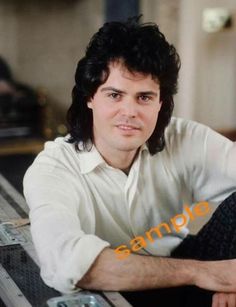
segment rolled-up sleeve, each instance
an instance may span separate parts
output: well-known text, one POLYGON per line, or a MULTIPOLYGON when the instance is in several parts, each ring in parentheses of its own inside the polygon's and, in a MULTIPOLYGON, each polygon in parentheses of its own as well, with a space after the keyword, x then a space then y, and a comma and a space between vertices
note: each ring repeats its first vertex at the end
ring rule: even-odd
MULTIPOLYGON (((31 232, 33 240, 39 259, 41 272, 41 276, 45 283, 63 293, 69 293, 79 290, 75 286, 78 281, 82 278, 89 269, 101 251, 106 247, 110 246, 109 242, 103 240, 95 235, 93 231, 84 231, 81 226, 80 215, 84 213, 81 209, 81 202, 80 195, 83 191, 79 192, 79 183, 78 178, 74 178, 63 166, 55 168, 56 167, 47 164, 35 162, 27 171, 24 178, 24 194, 30 210, 31 232)), ((91 225, 91 230, 94 226, 95 225, 91 225)))

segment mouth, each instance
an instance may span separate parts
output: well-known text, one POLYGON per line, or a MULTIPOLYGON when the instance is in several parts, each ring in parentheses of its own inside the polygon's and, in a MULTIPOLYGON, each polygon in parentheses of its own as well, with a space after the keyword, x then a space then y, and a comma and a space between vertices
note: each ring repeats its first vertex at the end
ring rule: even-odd
POLYGON ((124 131, 127 131, 140 130, 140 128, 136 126, 123 124, 119 124, 121 125, 116 125, 116 127, 124 131))
POLYGON ((120 135, 125 136, 136 136, 139 132, 140 134, 140 128, 136 126, 123 124, 118 125, 114 126, 116 127, 120 135))

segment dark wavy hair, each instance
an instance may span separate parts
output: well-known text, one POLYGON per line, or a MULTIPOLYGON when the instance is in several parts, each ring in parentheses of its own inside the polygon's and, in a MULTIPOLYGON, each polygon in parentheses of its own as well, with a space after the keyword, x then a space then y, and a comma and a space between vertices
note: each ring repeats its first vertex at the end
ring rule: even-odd
POLYGON ((72 103, 67 113, 68 132, 70 133, 69 143, 75 143, 76 150, 80 150, 78 145, 82 140, 83 148, 87 148, 88 141, 93 142, 93 121, 92 110, 87 107, 87 101, 94 96, 98 87, 106 81, 109 75, 109 64, 116 61, 121 61, 129 71, 152 75, 153 78, 158 80, 160 85, 160 96, 162 104, 154 131, 146 143, 151 154, 155 154, 163 149, 165 145, 164 134, 165 129, 169 122, 173 111, 174 105, 173 96, 177 91, 177 86, 178 74, 180 67, 180 60, 175 48, 173 45, 169 44, 155 23, 147 23, 139 24, 139 17, 134 17, 125 22, 113 22, 105 23, 93 36, 87 47, 85 55, 78 63, 75 75, 75 85, 72 91, 72 103))

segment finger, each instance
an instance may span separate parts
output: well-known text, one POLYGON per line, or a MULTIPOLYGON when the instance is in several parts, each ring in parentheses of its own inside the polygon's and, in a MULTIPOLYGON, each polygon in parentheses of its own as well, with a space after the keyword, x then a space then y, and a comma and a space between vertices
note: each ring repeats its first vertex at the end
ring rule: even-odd
POLYGON ((236 307, 236 294, 234 293, 229 293, 228 296, 228 307, 236 307))
POLYGON ((215 293, 212 297, 212 307, 219 307, 218 304, 218 293, 215 293))
POLYGON ((227 293, 218 293, 218 305, 216 306, 221 307, 228 307, 228 304, 227 303, 229 294, 227 293))

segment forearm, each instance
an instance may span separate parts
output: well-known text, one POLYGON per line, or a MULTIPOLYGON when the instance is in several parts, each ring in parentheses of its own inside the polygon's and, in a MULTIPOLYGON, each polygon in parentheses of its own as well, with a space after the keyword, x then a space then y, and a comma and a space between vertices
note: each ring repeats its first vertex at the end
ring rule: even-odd
POLYGON ((186 260, 163 257, 144 256, 132 254, 124 260, 118 260, 113 250, 109 248, 105 248, 101 253, 85 276, 78 282, 77 286, 84 289, 120 291, 131 291, 149 289, 166 287, 170 287, 193 284, 194 271, 198 261, 192 260, 186 260))

